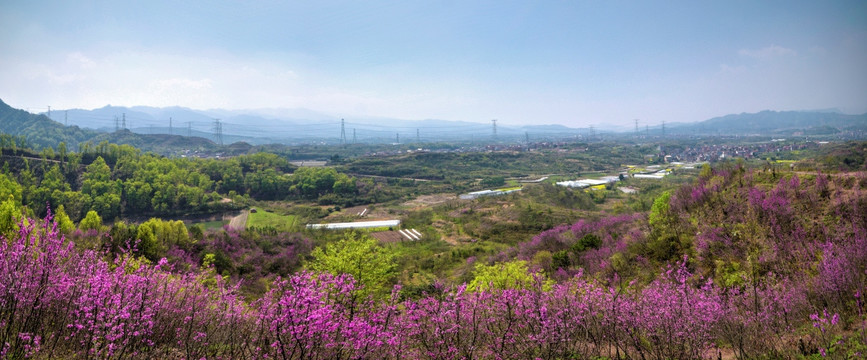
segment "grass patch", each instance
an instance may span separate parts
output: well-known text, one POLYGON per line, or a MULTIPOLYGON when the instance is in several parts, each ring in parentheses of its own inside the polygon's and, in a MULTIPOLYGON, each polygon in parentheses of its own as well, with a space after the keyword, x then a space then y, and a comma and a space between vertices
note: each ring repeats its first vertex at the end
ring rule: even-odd
POLYGON ((247 219, 246 228, 273 228, 279 231, 293 231, 298 225, 297 217, 293 215, 281 215, 265 211, 261 209, 254 213, 250 212, 247 219))
POLYGON ((200 226, 205 230, 215 229, 219 229, 221 228, 225 225, 229 223, 229 221, 225 220, 214 220, 216 221, 212 221, 196 223, 194 224, 200 226))

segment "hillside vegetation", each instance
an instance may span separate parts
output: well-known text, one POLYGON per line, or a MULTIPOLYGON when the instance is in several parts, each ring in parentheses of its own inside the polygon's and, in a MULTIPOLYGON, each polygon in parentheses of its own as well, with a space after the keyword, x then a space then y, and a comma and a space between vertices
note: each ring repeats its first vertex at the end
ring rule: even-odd
MULTIPOLYGON (((692 359, 863 358, 867 351, 867 316, 864 305, 867 277, 867 184, 865 142, 772 141, 755 138, 679 138, 656 142, 564 142, 505 148, 442 144, 423 150, 371 145, 267 147, 234 144, 204 156, 168 157, 110 142, 112 138, 208 147, 185 138, 116 131, 97 143, 45 137, 60 143, 36 146, 27 135, 0 135, 0 358, 325 359, 692 359), (361 221, 399 219, 400 226, 337 231, 307 228, 305 224, 361 221), (559 180, 608 179, 584 189, 558 186, 559 180), (512 189, 473 199, 458 195, 485 189, 512 189), (292 165, 288 159, 329 159, 312 167, 292 165)), ((22 119, 21 129, 40 119, 22 119)))
MULTIPOLYGON (((404 298, 400 287, 366 297, 365 281, 357 282, 350 276, 301 272, 274 281, 262 297, 246 301, 215 271, 213 256, 197 271, 185 272, 163 259, 150 265, 124 255, 108 261, 100 252, 75 250, 49 221, 30 220, 20 233, 2 242, 0 273, 6 280, 0 294, 0 315, 6 320, 6 356, 190 357, 369 358, 632 358, 677 359, 716 358, 719 350, 739 358, 816 356, 859 357, 866 347, 863 295, 867 284, 867 183, 865 176, 780 175, 731 166, 705 171, 696 182, 658 197, 649 213, 612 216, 553 228, 502 254, 501 271, 481 271, 489 265, 478 263, 475 284, 493 284, 482 289, 436 285, 418 296, 404 298)), ((350 237, 342 247, 363 246, 350 237)))

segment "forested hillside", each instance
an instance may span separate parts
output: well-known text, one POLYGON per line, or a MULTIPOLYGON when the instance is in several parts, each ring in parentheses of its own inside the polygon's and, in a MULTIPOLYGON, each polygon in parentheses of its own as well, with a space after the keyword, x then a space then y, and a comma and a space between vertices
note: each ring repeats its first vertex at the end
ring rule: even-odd
MULTIPOLYGON (((1 244, 0 274, 5 280, 0 291, 0 314, 6 322, 5 356, 171 357, 386 358, 640 358, 663 359, 728 358, 861 357, 867 343, 863 295, 867 285, 867 179, 861 174, 806 174, 766 172, 730 165, 704 171, 696 182, 658 196, 650 212, 612 216, 551 229, 501 254, 497 261, 476 263, 474 280, 461 286, 435 285, 415 296, 378 287, 382 277, 351 266, 340 272, 356 275, 328 275, 334 269, 327 257, 344 253, 330 247, 313 255, 311 266, 324 274, 301 272, 275 281, 260 298, 245 300, 213 270, 213 256, 201 266, 162 259, 151 265, 127 256, 105 257, 106 253, 75 250, 50 221, 31 220, 1 244)), ((357 253, 371 265, 393 256, 381 251, 357 253)), ((363 241, 350 237, 335 245, 347 249, 372 249, 363 241)))
POLYGON ((19 197, 14 201, 18 206, 25 205, 31 215, 44 216, 46 205, 56 208, 62 204, 72 221, 79 221, 91 209, 107 220, 128 216, 165 216, 210 213, 242 208, 251 200, 280 200, 290 198, 316 201, 327 205, 336 203, 343 204, 366 203, 377 197, 384 198, 391 196, 368 180, 357 180, 330 168, 296 168, 285 159, 273 154, 259 153, 226 159, 167 158, 149 153, 143 153, 130 145, 116 145, 103 142, 95 146, 84 143, 79 152, 69 152, 62 142, 56 151, 49 147, 38 153, 25 149, 4 149, 4 172, 0 174, 19 197))
POLYGON ((23 137, 27 142, 18 146, 25 147, 34 147, 38 149, 44 147, 55 147, 62 142, 69 146, 76 147, 78 143, 86 141, 96 135, 95 131, 81 129, 75 126, 69 127, 54 121, 43 115, 35 115, 23 110, 15 109, 0 100, 0 133, 23 137))

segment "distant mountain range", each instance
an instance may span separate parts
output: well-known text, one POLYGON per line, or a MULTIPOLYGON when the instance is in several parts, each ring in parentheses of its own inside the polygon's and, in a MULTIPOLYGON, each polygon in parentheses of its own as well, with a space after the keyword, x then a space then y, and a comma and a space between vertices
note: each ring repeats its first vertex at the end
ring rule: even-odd
POLYGON ((758 113, 744 113, 713 118, 708 120, 693 124, 685 124, 673 128, 674 133, 725 134, 752 135, 779 135, 799 133, 818 135, 832 134, 847 130, 867 130, 867 114, 855 115, 849 115, 843 114, 838 111, 763 111, 758 113))
MULTIPOLYGON (((437 120, 409 120, 363 117, 346 120, 305 109, 203 110, 196 110, 180 107, 157 108, 140 106, 132 107, 109 106, 91 110, 74 109, 55 111, 55 121, 60 117, 69 124, 104 132, 111 132, 124 128, 136 133, 151 134, 159 133, 198 136, 216 139, 217 120, 219 120, 224 142, 243 141, 253 144, 276 143, 332 142, 352 141, 385 143, 392 142, 426 142, 456 140, 489 139, 494 136, 494 126, 490 124, 437 120)), ((514 127, 498 126, 496 136, 505 138, 523 137, 530 132, 538 136, 553 136, 586 134, 590 129, 576 129, 558 125, 514 127)))
MULTIPOLYGON (((15 135, 25 135, 32 144, 39 146, 54 146, 62 140, 72 147, 83 141, 106 140, 119 143, 142 144, 146 149, 149 142, 175 144, 176 140, 164 137, 152 137, 158 135, 201 138, 194 142, 202 147, 206 144, 244 142, 251 144, 280 143, 284 144, 360 142, 371 143, 402 143, 475 140, 488 141, 520 142, 528 138, 532 141, 570 138, 604 132, 587 128, 572 128, 561 125, 540 125, 517 127, 479 123, 439 120, 406 120, 387 118, 367 118, 343 119, 306 109, 198 110, 180 107, 159 108, 142 106, 128 107, 107 106, 92 110, 74 109, 53 111, 50 119, 44 114, 33 114, 13 108, 0 101, 0 132, 15 135)), ((833 110, 816 111, 766 111, 723 116, 696 123, 670 123, 665 126, 665 134, 708 135, 749 135, 774 136, 791 134, 824 135, 850 130, 867 131, 867 115, 846 115, 833 110)), ((638 130, 658 136, 664 130, 660 125, 638 130)), ((606 131, 609 135, 631 135, 633 131, 614 132, 606 131)))

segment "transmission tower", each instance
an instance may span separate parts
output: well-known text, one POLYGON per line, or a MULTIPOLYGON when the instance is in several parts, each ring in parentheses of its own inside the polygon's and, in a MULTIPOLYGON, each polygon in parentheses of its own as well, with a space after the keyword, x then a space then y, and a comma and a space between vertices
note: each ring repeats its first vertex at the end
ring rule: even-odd
POLYGON ((420 132, 418 128, 417 129, 417 143, 420 143, 420 132))
POLYGON ((525 132, 525 143, 528 144, 530 143, 529 136, 528 132, 525 132))
POLYGON ((590 134, 591 132, 590 136, 592 140, 593 139, 595 138, 595 127, 591 125, 590 128, 590 134))
POLYGON ((49 106, 47 106, 47 115, 50 120, 51 118, 51 107, 49 106))
POLYGON ((493 139, 497 140, 497 127, 496 125, 497 119, 492 119, 492 135, 493 139))
POLYGON ((396 133, 396 144, 400 144, 399 135, 399 133, 396 133))
POLYGON ((172 118, 170 117, 169 129, 170 135, 173 135, 172 118))
POLYGON ((662 136, 664 139, 665 135, 665 122, 663 119, 661 128, 662 132, 662 136))
POLYGON ((191 137, 191 124, 192 122, 190 121, 185 122, 187 123, 188 127, 188 137, 191 137))
POLYGON ((352 129, 353 139, 353 143, 357 143, 356 130, 355 128, 352 129))
POLYGON ((114 118, 115 124, 115 132, 119 131, 119 119, 116 115, 114 118))
POLYGON ((125 113, 123 113, 122 116, 122 129, 126 129, 127 128, 126 124, 125 113))
POLYGON ((635 136, 638 137, 639 135, 639 130, 638 119, 634 119, 635 125, 635 136))
POLYGON ((344 119, 341 119, 341 132, 340 136, 341 142, 342 144, 346 144, 346 140, 345 127, 344 119))
POLYGON ((68 110, 65 110, 64 115, 64 125, 67 126, 68 126, 68 110))
POLYGON ((220 121, 220 119, 213 119, 215 120, 214 125, 213 132, 214 130, 214 139, 219 145, 223 145, 222 130, 222 125, 220 121))

